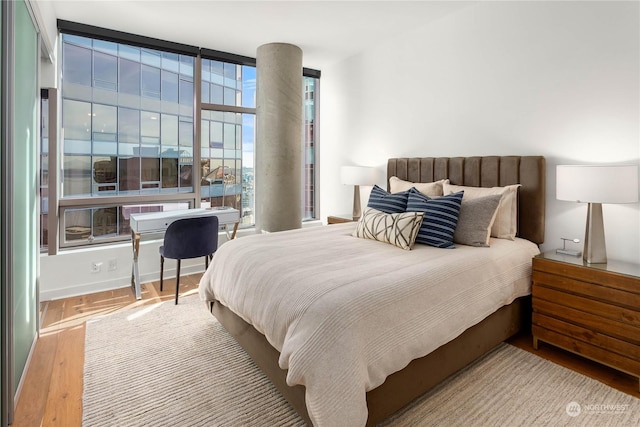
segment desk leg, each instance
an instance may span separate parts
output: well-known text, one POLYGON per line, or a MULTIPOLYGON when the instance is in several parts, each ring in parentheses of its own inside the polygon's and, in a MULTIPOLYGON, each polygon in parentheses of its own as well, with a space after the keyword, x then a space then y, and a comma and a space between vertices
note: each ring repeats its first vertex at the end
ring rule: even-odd
POLYGON ((140 240, 140 234, 132 231, 132 237, 133 259, 132 267, 131 284, 133 290, 137 300, 141 299, 141 289, 139 273, 138 259, 140 240))
POLYGON ((237 231, 239 224, 239 222, 234 223, 234 227, 231 235, 230 235, 228 227, 228 223, 224 225, 224 230, 226 234, 228 240, 230 240, 235 239, 237 231))

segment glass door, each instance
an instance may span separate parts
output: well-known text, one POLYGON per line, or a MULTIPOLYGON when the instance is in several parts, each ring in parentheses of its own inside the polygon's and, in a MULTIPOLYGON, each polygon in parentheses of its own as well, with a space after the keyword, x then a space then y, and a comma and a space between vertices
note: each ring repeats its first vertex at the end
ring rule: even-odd
POLYGON ((38 78, 39 38, 28 4, 23 0, 2 3, 2 122, 1 181, 2 195, 0 199, 1 219, 2 263, 0 267, 0 274, 2 285, 2 395, 2 424, 6 425, 11 422, 14 403, 37 332, 38 305, 37 296, 37 276, 39 251, 38 226, 38 133, 37 119, 39 109, 38 78))

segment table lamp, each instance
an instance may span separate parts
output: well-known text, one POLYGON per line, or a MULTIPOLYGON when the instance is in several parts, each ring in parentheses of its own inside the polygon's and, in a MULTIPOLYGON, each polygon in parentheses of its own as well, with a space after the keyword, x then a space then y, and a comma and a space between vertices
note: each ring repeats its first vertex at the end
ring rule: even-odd
POLYGON ((638 165, 558 165, 556 169, 556 199, 562 200, 588 203, 587 219, 584 242, 583 260, 591 264, 606 263, 607 261, 602 209, 602 203, 633 203, 638 201, 638 165))
POLYGON ((376 181, 376 169, 371 167, 355 166, 341 166, 341 183, 347 185, 354 185, 354 192, 353 211, 352 215, 354 220, 360 219, 361 214, 361 208, 359 186, 362 185, 373 185, 376 181))

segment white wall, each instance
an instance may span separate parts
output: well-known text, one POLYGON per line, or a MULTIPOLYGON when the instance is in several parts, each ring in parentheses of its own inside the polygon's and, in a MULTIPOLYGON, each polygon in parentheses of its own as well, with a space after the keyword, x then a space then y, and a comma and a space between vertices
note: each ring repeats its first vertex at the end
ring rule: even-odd
MULTIPOLYGON (((133 257, 132 244, 128 242, 120 244, 60 251, 56 256, 42 255, 40 259, 41 276, 40 281, 40 299, 44 301, 91 293, 130 286, 133 257), (100 272, 92 272, 91 267, 94 262, 101 263, 100 272), (110 271, 109 266, 111 261, 115 261, 115 269, 110 271)), ((141 284, 159 280, 160 272, 160 264, 159 247, 162 243, 162 236, 152 235, 148 241, 143 235, 140 247, 138 260, 141 284)), ((181 266, 181 276, 203 272, 205 267, 204 258, 183 260, 181 266)), ((164 269, 165 286, 171 289, 175 289, 176 260, 166 259, 164 269)), ((238 231, 237 237, 255 234, 254 229, 238 231)), ((219 246, 228 241, 226 233, 219 233, 219 246)))
MULTIPOLYGON (((133 253, 131 242, 122 244, 62 251, 54 256, 42 255, 40 259, 41 276, 40 281, 40 300, 44 301, 91 293, 130 286, 133 253), (101 263, 100 272, 92 272, 91 267, 93 262, 101 263), (115 270, 109 270, 109 262, 115 260, 115 270)), ((160 266, 159 246, 163 244, 161 240, 141 241, 138 261, 141 284, 159 280, 160 266)), ((181 265, 181 276, 203 272, 205 266, 203 258, 184 260, 181 265)), ((169 289, 175 289, 176 260, 165 259, 164 271, 165 286, 169 289)), ((219 237, 219 244, 223 244, 227 238, 222 233, 219 237)))
POLYGON ((50 1, 28 0, 27 1, 34 15, 41 38, 43 54, 49 57, 51 63, 55 60, 57 45, 57 25, 55 13, 53 6, 50 1))
MULTIPOLYGON (((617 163, 638 163, 640 156, 640 84, 640 15, 638 2, 481 2, 322 70, 321 136, 321 217, 351 211, 352 189, 339 184, 339 166, 351 164, 378 166, 383 177, 387 158, 407 156, 542 155, 547 159, 547 218, 544 251, 561 245, 560 237, 583 238, 587 206, 555 200, 555 168, 556 164, 617 163)), ((640 262, 640 205, 604 205, 606 241, 609 258, 640 262)))

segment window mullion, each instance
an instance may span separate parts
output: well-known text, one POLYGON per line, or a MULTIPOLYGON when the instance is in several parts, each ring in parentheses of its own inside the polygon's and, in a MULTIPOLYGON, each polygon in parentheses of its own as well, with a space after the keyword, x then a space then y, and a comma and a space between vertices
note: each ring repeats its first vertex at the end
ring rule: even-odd
POLYGON ((194 81, 193 88, 194 92, 193 101, 193 127, 194 143, 193 148, 192 171, 193 181, 192 183, 194 192, 198 196, 195 201, 195 207, 201 207, 201 171, 201 115, 201 76, 202 72, 201 65, 201 56, 199 55, 195 58, 194 65, 194 81))

